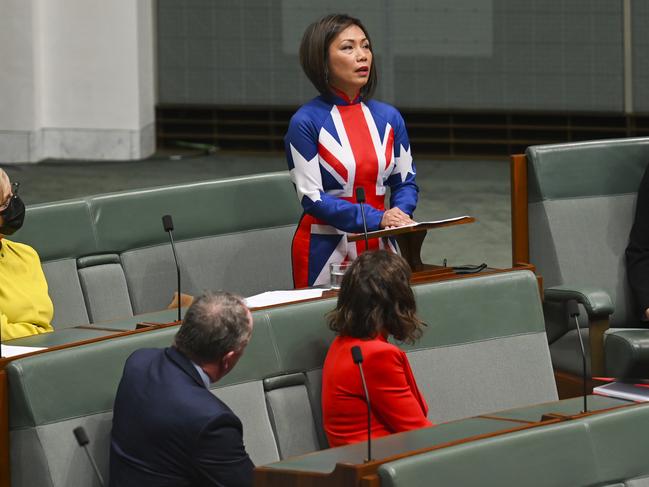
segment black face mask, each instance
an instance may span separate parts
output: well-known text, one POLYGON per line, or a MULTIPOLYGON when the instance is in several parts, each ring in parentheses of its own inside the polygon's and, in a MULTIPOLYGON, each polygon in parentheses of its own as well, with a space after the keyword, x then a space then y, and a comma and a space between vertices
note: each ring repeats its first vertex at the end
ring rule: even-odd
POLYGON ((3 219, 3 223, 0 227, 0 234, 5 235, 11 235, 21 228, 23 224, 25 216, 25 206, 22 200, 18 195, 14 194, 11 198, 7 207, 7 208, 0 212, 0 215, 3 219))

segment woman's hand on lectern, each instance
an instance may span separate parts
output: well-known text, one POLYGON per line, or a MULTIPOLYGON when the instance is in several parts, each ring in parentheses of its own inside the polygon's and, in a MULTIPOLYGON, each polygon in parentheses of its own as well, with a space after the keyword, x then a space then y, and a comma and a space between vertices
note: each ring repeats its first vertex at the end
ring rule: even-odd
POLYGON ((380 225, 380 229, 386 229, 398 227, 415 223, 411 218, 398 207, 394 207, 384 212, 380 225))

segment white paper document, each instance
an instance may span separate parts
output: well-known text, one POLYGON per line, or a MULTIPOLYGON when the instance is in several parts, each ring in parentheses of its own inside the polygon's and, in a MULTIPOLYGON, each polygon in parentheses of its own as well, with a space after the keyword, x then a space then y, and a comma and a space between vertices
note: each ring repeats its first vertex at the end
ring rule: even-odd
POLYGON ((32 347, 20 346, 4 345, 0 345, 0 357, 7 358, 25 354, 34 352, 48 348, 46 347, 32 347))
POLYGON ((593 393, 596 394, 622 399, 639 402, 649 402, 649 387, 645 384, 637 384, 621 382, 613 382, 605 385, 596 387, 593 389, 593 393))
POLYGON ((431 221, 423 221, 401 226, 397 228, 402 228, 413 227, 419 225, 425 225, 430 224, 434 225, 453 222, 461 220, 467 218, 472 218, 466 214, 462 216, 454 217, 439 220, 431 221))
POLYGON ((289 290, 271 291, 252 296, 245 299, 246 305, 250 308, 256 308, 311 299, 322 297, 323 289, 301 289, 299 290, 289 290))

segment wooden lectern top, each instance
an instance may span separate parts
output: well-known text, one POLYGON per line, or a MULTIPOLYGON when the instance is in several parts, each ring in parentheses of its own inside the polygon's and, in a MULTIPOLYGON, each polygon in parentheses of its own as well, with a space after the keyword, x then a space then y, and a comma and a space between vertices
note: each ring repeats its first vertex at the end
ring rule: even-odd
MULTIPOLYGON (((413 224, 404 226, 368 232, 368 238, 378 238, 395 236, 410 233, 423 232, 432 229, 471 223, 476 221, 475 217, 467 216, 461 216, 442 220, 423 222, 413 224)), ((364 234, 360 233, 361 234, 348 234, 348 241, 351 242, 360 241, 364 239, 364 234)))

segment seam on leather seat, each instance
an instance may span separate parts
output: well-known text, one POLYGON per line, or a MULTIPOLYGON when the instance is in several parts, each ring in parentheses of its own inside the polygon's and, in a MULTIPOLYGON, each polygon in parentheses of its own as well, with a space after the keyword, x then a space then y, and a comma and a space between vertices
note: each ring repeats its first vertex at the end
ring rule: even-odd
POLYGON ((440 349, 459 346, 471 344, 483 343, 485 342, 505 339, 513 337, 517 337, 535 335, 545 335, 545 331, 530 331, 532 332, 518 333, 509 335, 505 335, 497 337, 491 337, 477 340, 467 341, 463 341, 444 345, 423 347, 411 348, 407 348, 406 353, 417 351, 440 349))
POLYGON ((625 192, 621 193, 616 193, 602 194, 583 196, 577 196, 555 197, 551 198, 545 197, 539 200, 535 200, 532 204, 536 203, 557 201, 576 200, 584 200, 600 198, 612 198, 624 196, 635 196, 638 192, 625 192))
MULTIPOLYGON (((176 245, 177 244, 185 242, 190 242, 212 238, 229 236, 233 236, 260 231, 287 228, 294 228, 296 227, 295 223, 265 227, 258 227, 245 230, 241 230, 224 233, 220 233, 209 235, 198 236, 175 240, 176 245)), ((113 251, 120 255, 130 252, 148 249, 166 245, 170 245, 168 241, 161 240, 159 243, 154 243, 143 246, 113 251)))
MULTIPOLYGON (((33 428, 36 428, 49 425, 72 420, 91 417, 97 415, 108 413, 113 413, 113 409, 111 407, 110 409, 106 409, 95 411, 89 413, 73 415, 73 416, 60 417, 54 420, 49 421, 40 423, 33 428)), ((21 429, 27 429, 25 428, 18 428, 21 429)))

